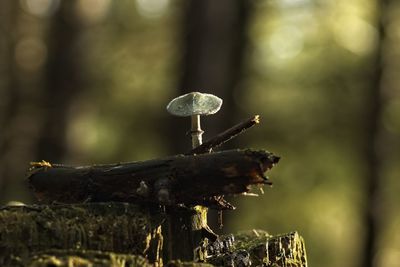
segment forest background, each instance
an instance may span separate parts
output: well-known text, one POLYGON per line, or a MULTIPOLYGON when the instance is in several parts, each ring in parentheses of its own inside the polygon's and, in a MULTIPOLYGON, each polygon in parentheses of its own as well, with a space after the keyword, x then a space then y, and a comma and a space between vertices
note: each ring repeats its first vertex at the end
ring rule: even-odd
MULTIPOLYGON (((169 116, 164 107, 174 97, 190 91, 210 92, 224 99, 222 110, 216 115, 204 118, 205 139, 255 114, 260 114, 263 123, 222 148, 247 147, 266 149, 281 156, 282 160, 270 175, 275 185, 258 198, 233 198, 237 211, 224 213, 224 228, 217 231, 226 233, 249 229, 264 229, 274 234, 297 230, 305 238, 310 266, 341 267, 396 267, 400 261, 400 164, 400 87, 400 1, 376 0, 273 0, 266 1, 223 0, 69 0, 0 0, 0 204, 4 205, 11 201, 36 203, 25 182, 25 173, 30 162, 44 160, 52 162, 80 165, 145 160, 189 151, 190 141, 186 134, 189 124, 185 119, 169 116)), ((211 214, 210 223, 217 226, 216 217, 211 214)))

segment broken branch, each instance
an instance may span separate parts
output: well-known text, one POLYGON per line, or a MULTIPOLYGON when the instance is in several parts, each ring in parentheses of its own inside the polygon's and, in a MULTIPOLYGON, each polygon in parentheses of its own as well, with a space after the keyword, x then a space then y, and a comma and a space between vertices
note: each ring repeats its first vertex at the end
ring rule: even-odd
POLYGON ((199 146, 191 150, 188 154, 198 154, 207 153, 211 152, 212 149, 217 147, 228 141, 247 130, 248 129, 259 123, 260 119, 260 115, 256 115, 232 127, 212 138, 208 140, 199 146))

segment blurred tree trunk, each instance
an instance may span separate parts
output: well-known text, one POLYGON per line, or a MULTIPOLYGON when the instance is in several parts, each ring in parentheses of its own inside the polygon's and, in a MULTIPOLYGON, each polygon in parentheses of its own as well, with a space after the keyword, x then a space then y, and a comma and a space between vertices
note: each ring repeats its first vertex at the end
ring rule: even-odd
MULTIPOLYGON (((187 2, 183 33, 183 43, 182 74, 177 94, 179 95, 193 91, 198 91, 215 94, 223 99, 224 103, 221 110, 209 119, 205 116, 202 120, 205 140, 231 126, 236 123, 237 106, 234 100, 234 92, 240 88, 241 76, 243 68, 244 56, 247 40, 247 28, 251 7, 250 1, 241 0, 224 0, 220 1, 204 0, 193 0, 187 2)), ((171 145, 171 153, 181 153, 190 150, 190 135, 185 138, 175 138, 183 135, 190 129, 189 121, 181 118, 172 118, 170 126, 170 140, 176 140, 171 145)))
POLYGON ((30 14, 28 9, 22 12, 19 1, 0 1, 0 21, 5 33, 2 49, 0 53, 1 61, 1 75, 0 126, 0 202, 3 203, 11 200, 30 201, 29 194, 24 180, 27 164, 31 161, 44 159, 57 162, 61 161, 66 151, 66 130, 68 109, 72 101, 82 87, 82 69, 76 43, 81 27, 78 19, 74 17, 74 7, 75 1, 61 1, 59 9, 49 20, 30 14))
POLYGON ((69 110, 70 105, 77 95, 83 88, 84 75, 81 61, 82 57, 77 42, 83 27, 76 15, 75 9, 76 1, 61 1, 59 9, 50 22, 50 31, 48 37, 48 59, 46 67, 45 82, 45 87, 40 105, 42 113, 42 125, 37 146, 37 153, 36 160, 46 160, 54 162, 62 162, 67 150, 67 145, 66 138, 69 110))
POLYGON ((16 103, 15 105, 16 97, 15 78, 12 71, 13 53, 13 49, 15 40, 11 34, 15 19, 17 10, 17 2, 13 1, 0 1, 0 23, 2 31, 0 38, 0 115, 0 196, 2 196, 0 204, 3 200, 7 186, 7 179, 8 177, 5 172, 6 167, 5 156, 7 149, 7 141, 8 131, 6 130, 10 119, 15 112, 16 103))
POLYGON ((363 253, 363 260, 360 266, 366 267, 370 267, 374 266, 374 261, 377 251, 377 246, 381 216, 380 212, 381 208, 381 191, 383 180, 383 170, 382 165, 383 159, 381 142, 382 130, 383 130, 381 118, 383 103, 383 92, 382 83, 385 64, 385 50, 384 46, 386 37, 385 25, 388 7, 388 0, 377 0, 376 14, 378 34, 378 40, 375 54, 372 59, 372 68, 369 92, 366 105, 366 115, 365 113, 366 122, 365 137, 363 154, 366 165, 365 175, 366 183, 366 205, 364 216, 366 233, 365 240, 365 245, 363 253))
POLYGON ((24 201, 29 200, 27 189, 23 186, 23 181, 25 173, 26 164, 32 157, 33 149, 37 134, 37 110, 34 104, 38 98, 38 92, 37 90, 40 86, 40 81, 41 69, 39 65, 32 68, 30 58, 35 56, 35 50, 23 49, 30 41, 34 40, 38 36, 32 33, 26 34, 26 27, 29 22, 29 16, 20 10, 18 1, 0 1, 0 22, 2 30, 0 60, 1 67, 0 82, 1 95, 0 106, 0 204, 11 200, 15 200, 15 195, 18 195, 18 200, 24 201))

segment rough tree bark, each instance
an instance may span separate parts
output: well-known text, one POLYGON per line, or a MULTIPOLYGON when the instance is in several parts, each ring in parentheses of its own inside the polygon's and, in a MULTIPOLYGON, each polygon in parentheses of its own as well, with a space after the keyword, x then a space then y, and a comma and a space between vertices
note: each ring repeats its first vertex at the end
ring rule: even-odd
POLYGON ((83 167, 70 167, 62 165, 52 165, 46 162, 34 163, 28 178, 30 184, 38 198, 47 202, 56 201, 64 203, 74 203, 88 201, 96 202, 103 201, 148 202, 166 205, 173 205, 184 204, 188 206, 201 204, 209 206, 210 199, 215 196, 239 194, 250 191, 250 185, 265 184, 272 184, 263 173, 272 168, 280 159, 267 151, 255 151, 248 149, 246 150, 231 150, 199 155, 179 155, 163 159, 158 159, 141 162, 126 163, 107 165, 98 165, 83 167))
MULTIPOLYGON (((57 249, 59 256, 66 256, 70 253, 89 250, 134 255, 146 255, 147 259, 153 263, 161 264, 162 241, 161 224, 164 217, 160 214, 150 214, 149 210, 127 203, 98 203, 94 204, 22 206, 7 207, 0 210, 0 265, 5 266, 12 266, 16 263, 29 262, 34 255, 43 254, 52 249, 57 249)), ((51 256, 55 252, 49 252, 51 256)))

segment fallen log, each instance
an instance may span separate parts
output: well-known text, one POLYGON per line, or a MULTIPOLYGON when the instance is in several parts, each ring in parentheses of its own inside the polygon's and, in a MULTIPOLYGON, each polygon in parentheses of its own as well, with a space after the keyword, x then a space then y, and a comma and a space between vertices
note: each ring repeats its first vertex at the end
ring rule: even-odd
POLYGON ((200 205, 222 209, 233 208, 219 196, 238 194, 247 192, 251 189, 251 185, 264 184, 272 184, 263 173, 271 168, 279 161, 279 157, 275 156, 271 153, 261 150, 257 151, 246 149, 248 150, 231 150, 213 153, 197 155, 179 155, 171 157, 140 162, 111 164, 112 165, 97 165, 81 167, 73 167, 47 163, 48 162, 33 163, 28 176, 29 183, 38 199, 47 202, 76 203, 88 201, 93 202, 120 201, 134 203, 146 202, 170 206, 178 206, 182 204, 189 206, 200 205))

